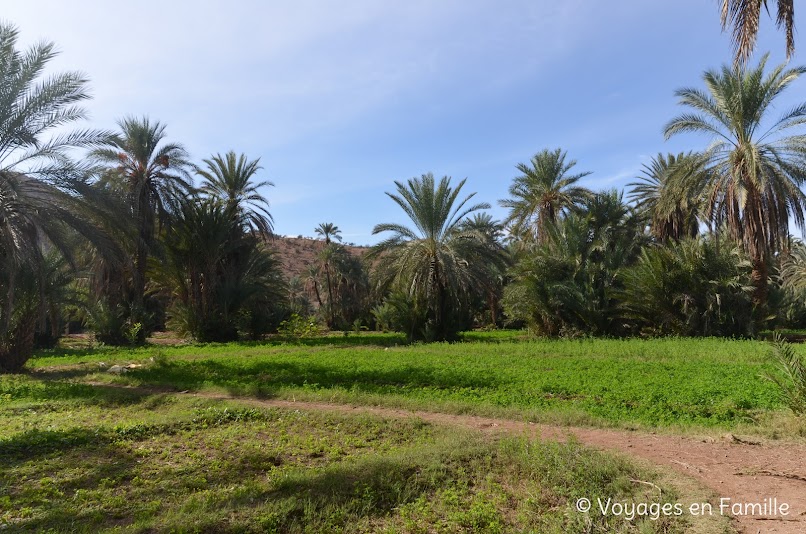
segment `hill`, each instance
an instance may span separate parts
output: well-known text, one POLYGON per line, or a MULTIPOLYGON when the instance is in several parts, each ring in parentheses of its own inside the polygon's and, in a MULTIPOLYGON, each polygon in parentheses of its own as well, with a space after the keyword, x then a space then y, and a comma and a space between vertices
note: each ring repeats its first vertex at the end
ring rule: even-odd
MULTIPOLYGON (((269 243, 270 247, 276 251, 281 262, 283 271, 287 280, 296 275, 304 279, 309 266, 315 264, 317 255, 325 245, 323 240, 309 238, 274 236, 269 243)), ((347 250, 352 254, 359 257, 363 256, 369 249, 368 247, 344 245, 347 250)))

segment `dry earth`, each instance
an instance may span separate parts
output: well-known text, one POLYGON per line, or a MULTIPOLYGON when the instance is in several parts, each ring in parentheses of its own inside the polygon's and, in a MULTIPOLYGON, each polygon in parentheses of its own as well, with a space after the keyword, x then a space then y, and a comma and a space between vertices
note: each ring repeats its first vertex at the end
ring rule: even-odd
MULTIPOLYGON (((316 264, 316 258, 324 245, 324 241, 302 237, 298 238, 275 236, 269 242, 269 246, 276 251, 281 263, 283 272, 287 280, 296 275, 304 280, 309 266, 316 264)), ((346 249, 354 255, 361 257, 369 248, 365 247, 345 245, 346 249)))

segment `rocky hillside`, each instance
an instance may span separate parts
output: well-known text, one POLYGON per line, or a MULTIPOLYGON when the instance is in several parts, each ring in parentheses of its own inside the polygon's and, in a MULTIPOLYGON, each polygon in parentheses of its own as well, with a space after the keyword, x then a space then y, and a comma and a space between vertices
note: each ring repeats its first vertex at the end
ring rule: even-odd
MULTIPOLYGON (((277 253, 282 265, 282 267, 287 279, 293 276, 298 276, 303 279, 309 266, 315 263, 317 254, 324 246, 324 241, 313 239, 276 236, 271 240, 270 245, 277 253)), ((345 245, 346 249, 353 254, 360 257, 369 250, 367 247, 351 246, 345 245)))

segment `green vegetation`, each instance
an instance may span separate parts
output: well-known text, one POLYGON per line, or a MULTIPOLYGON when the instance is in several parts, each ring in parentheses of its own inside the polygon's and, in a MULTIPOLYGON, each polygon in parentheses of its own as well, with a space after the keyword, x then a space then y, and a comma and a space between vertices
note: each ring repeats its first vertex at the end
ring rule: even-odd
POLYGON ((767 375, 779 388, 783 399, 792 411, 797 414, 806 414, 806 362, 803 357, 795 352, 793 346, 783 341, 780 337, 775 337, 773 350, 776 369, 775 372, 767 375))
MULTIPOLYGON (((0 180, 0 370, 19 373, 36 346, 53 346, 65 328, 90 329, 96 341, 110 345, 141 345, 152 332, 167 329, 199 342, 261 340, 281 327, 287 338, 303 337, 325 328, 356 333, 372 329, 400 332, 410 340, 453 341, 472 328, 526 327, 549 337, 706 335, 753 336, 763 330, 806 327, 806 304, 799 244, 791 245, 790 221, 804 230, 806 197, 800 189, 806 176, 806 105, 795 106, 778 120, 769 117, 776 100, 806 69, 781 65, 767 71, 766 56, 754 67, 738 64, 704 72, 705 89, 685 88, 675 92, 688 111, 666 124, 666 138, 682 133, 707 134, 710 142, 704 150, 657 156, 623 199, 625 190, 591 191, 578 184, 589 172, 574 173, 576 162, 561 148, 539 150, 518 172, 500 205, 509 210, 502 223, 483 211, 491 208, 446 176, 437 181, 431 172, 398 183, 389 196, 409 221, 377 224, 372 233, 387 236, 362 257, 341 244, 341 229, 333 222, 322 222, 314 229, 324 242, 304 274, 285 279, 283 261, 271 250, 273 219, 264 192, 272 183, 260 177, 260 161, 232 151, 194 162, 181 143, 168 140, 165 125, 146 116, 120 119, 118 133, 77 132, 45 141, 52 128, 84 118, 84 112, 72 105, 87 98, 85 79, 70 72, 45 81, 42 91, 31 85, 54 54, 52 44, 37 46, 27 54, 16 49, 16 29, 0 26, 0 75, 12 89, 0 106, 0 180)), ((743 9, 726 2, 725 20, 745 32, 743 9)))
MULTIPOLYGON (((721 19, 723 31, 730 28, 735 53, 734 62, 738 64, 743 64, 748 60, 754 49, 759 29, 759 20, 761 16, 762 6, 769 12, 768 0, 749 2, 742 0, 721 0, 721 19)), ((777 10, 776 25, 785 31, 787 60, 794 53, 795 45, 794 0, 776 0, 777 10)))
POLYGON ((692 132, 706 135, 712 141, 702 155, 703 171, 681 174, 685 185, 681 193, 703 199, 704 208, 701 217, 715 225, 725 225, 725 233, 740 245, 749 257, 752 265, 751 281, 754 287, 754 303, 762 308, 767 306, 770 262, 776 253, 788 251, 790 217, 803 232, 805 225, 806 195, 800 190, 806 176, 806 137, 799 130, 806 120, 806 106, 797 106, 778 117, 774 101, 806 71, 806 67, 787 68, 785 63, 764 72, 768 55, 764 55, 756 67, 738 68, 725 65, 719 70, 708 70, 702 75, 707 91, 696 88, 684 88, 676 91, 680 104, 687 108, 685 113, 671 120, 666 126, 664 132, 667 139, 678 134, 692 132))
POLYGON ((17 532, 145 532, 150 531, 215 532, 426 532, 438 525, 443 532, 529 530, 543 532, 595 531, 606 532, 683 532, 688 518, 635 519, 576 513, 572 505, 579 496, 607 495, 624 502, 657 501, 656 490, 639 481, 661 484, 664 502, 676 502, 677 494, 653 473, 633 467, 621 459, 582 448, 577 444, 535 443, 522 438, 490 440, 473 433, 445 429, 414 419, 398 420, 262 408, 244 404, 97 387, 49 391, 47 401, 35 393, 41 385, 33 377, 0 377, 5 392, 17 385, 12 399, 0 396, 0 527, 17 532))
MULTIPOLYGON (((767 343, 713 339, 607 340, 551 340, 511 341, 519 332, 469 335, 490 341, 396 346, 403 339, 379 333, 301 340, 292 345, 212 345, 154 349, 85 351, 39 357, 32 361, 43 384, 62 376, 66 364, 74 380, 111 381, 116 383, 166 387, 178 390, 210 390, 242 395, 374 404, 464 413, 493 414, 539 421, 613 426, 692 427, 731 428, 754 425, 787 410, 775 385, 762 376, 774 370, 767 343), (147 364, 120 376, 112 375, 99 368, 98 361, 106 364, 136 362, 147 364)), ((16 397, 13 389, 0 392, 16 397)))
MULTIPOLYGON (((253 397, 329 401, 501 416, 555 423, 701 431, 739 429, 788 439, 806 437, 806 421, 791 415, 806 412, 806 371, 799 348, 778 343, 773 359, 768 346, 749 338, 778 328, 801 334, 806 326, 806 247, 790 238, 790 223, 806 228, 806 104, 796 105, 777 120, 768 118, 778 96, 806 71, 806 67, 748 67, 762 2, 723 1, 722 24, 734 28, 735 63, 703 74, 705 89, 685 88, 675 92, 688 111, 669 122, 664 134, 706 133, 705 150, 657 156, 628 191, 589 191, 561 148, 538 151, 511 183, 504 222, 497 221, 447 176, 437 181, 430 172, 401 183, 389 194, 412 224, 377 224, 372 233, 389 235, 362 258, 341 245, 340 228, 330 221, 315 228, 324 243, 304 275, 286 280, 271 246, 273 224, 259 160, 231 151, 194 163, 181 144, 166 139, 166 126, 145 116, 121 119, 118 134, 83 130, 50 135, 86 117, 87 80, 77 72, 42 76, 55 51, 49 42, 18 51, 16 28, 0 22, 0 319, 0 381, 0 530, 40 532, 152 531, 357 532, 507 531, 676 532, 685 529, 686 518, 634 519, 575 513, 574 497, 604 495, 626 502, 644 501, 660 479, 617 458, 575 444, 541 444, 524 437, 497 440, 422 422, 268 408, 253 397), (150 333, 166 328, 196 341, 237 343, 143 348, 150 333), (72 326, 92 331, 94 348, 61 348, 59 334, 72 326), (176 391, 225 392, 243 398, 227 401, 181 396, 176 391), (639 336, 740 336, 748 339, 643 338, 639 336), (526 326, 543 340, 496 328, 526 326)), ((778 0, 779 20, 792 53, 793 0, 778 0)), ((663 487, 662 499, 675 502, 674 489, 663 487)))
POLYGON ((487 288, 491 274, 500 272, 506 262, 501 245, 483 231, 463 223, 470 214, 490 207, 487 203, 469 204, 475 193, 459 198, 465 179, 453 188, 447 175, 437 182, 431 173, 408 180, 406 184, 395 182, 397 193, 386 193, 402 210, 413 224, 412 228, 395 223, 385 223, 374 226, 373 234, 388 232, 393 234, 374 246, 368 257, 378 261, 374 271, 376 285, 381 294, 390 294, 398 314, 406 319, 396 321, 396 329, 404 331, 410 339, 419 339, 443 341, 453 339, 467 322, 461 313, 470 309, 469 302, 474 292, 487 288))

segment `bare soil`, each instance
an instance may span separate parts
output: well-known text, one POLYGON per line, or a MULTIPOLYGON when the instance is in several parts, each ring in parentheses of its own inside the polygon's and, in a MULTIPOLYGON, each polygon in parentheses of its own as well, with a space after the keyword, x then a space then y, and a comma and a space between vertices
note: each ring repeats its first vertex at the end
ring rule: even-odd
MULTIPOLYGON (((275 236, 269 241, 269 247, 275 250, 280 261, 282 269, 287 280, 296 275, 305 280, 307 268, 317 263, 317 256, 324 246, 324 241, 303 237, 299 238, 275 236)), ((356 256, 361 257, 369 249, 365 247, 344 244, 347 251, 356 256)))

